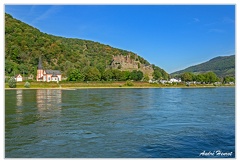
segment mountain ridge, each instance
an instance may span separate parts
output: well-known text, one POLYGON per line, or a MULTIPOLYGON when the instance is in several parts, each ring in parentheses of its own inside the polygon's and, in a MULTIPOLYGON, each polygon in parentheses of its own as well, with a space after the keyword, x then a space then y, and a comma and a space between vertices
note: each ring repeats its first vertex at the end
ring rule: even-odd
POLYGON ((196 74, 209 72, 210 71, 214 72, 218 77, 223 77, 228 76, 235 77, 235 55, 232 55, 228 56, 218 56, 211 59, 207 61, 196 65, 190 66, 182 70, 177 71, 170 74, 173 76, 179 75, 185 72, 191 72, 196 74))

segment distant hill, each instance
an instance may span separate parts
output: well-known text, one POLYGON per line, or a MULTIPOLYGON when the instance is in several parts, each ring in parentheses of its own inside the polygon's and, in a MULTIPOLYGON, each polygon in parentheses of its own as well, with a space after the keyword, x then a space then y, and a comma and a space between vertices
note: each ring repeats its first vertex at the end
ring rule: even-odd
POLYGON ((222 77, 229 76, 235 77, 235 55, 230 55, 232 56, 220 56, 212 59, 208 61, 197 65, 191 66, 183 70, 177 71, 173 73, 170 74, 173 76, 175 76, 181 74, 185 72, 191 72, 195 74, 208 72, 211 71, 215 73, 218 77, 222 77))
POLYGON ((159 71, 162 76, 169 76, 163 69, 151 64, 146 60, 140 56, 134 53, 129 51, 111 47, 111 46, 92 41, 79 39, 67 38, 55 36, 44 33, 33 27, 14 18, 10 15, 5 13, 5 75, 10 76, 19 73, 24 73, 26 76, 32 74, 36 77, 36 70, 40 56, 41 58, 45 69, 51 69, 60 70, 64 76, 67 76, 69 70, 74 69, 82 70, 86 67, 93 67, 98 69, 102 75, 106 69, 117 67, 115 68, 121 71, 126 70, 132 71, 135 70, 139 70, 151 77, 154 71, 159 71), (123 59, 117 61, 117 63, 112 61, 118 56, 123 59), (118 64, 118 66, 112 65, 114 63, 118 64))

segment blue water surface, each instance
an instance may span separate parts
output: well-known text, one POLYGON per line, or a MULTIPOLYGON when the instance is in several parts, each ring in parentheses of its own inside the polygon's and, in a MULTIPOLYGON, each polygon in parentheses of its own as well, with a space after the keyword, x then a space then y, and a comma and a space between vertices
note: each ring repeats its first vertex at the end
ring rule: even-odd
POLYGON ((96 89, 62 90, 5 90, 5 157, 8 158, 235 158, 235 88, 214 88, 178 89, 167 88, 163 89, 96 89))

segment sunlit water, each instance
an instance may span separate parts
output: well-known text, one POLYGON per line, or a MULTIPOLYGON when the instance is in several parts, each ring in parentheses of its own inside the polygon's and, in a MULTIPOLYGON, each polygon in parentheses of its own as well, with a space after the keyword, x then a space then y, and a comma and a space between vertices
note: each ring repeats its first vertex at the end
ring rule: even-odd
POLYGON ((174 89, 169 88, 165 89, 94 89, 72 90, 5 90, 5 157, 10 158, 30 158, 64 158, 147 158, 151 157, 164 158, 200 158, 205 157, 230 158, 235 157, 235 88, 212 88, 190 89, 174 89))

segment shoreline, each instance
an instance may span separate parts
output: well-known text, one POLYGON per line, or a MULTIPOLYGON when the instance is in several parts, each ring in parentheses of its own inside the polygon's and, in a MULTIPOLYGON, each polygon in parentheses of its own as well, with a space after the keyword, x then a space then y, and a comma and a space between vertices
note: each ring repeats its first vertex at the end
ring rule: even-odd
POLYGON ((235 89, 235 86, 191 86, 189 87, 185 86, 187 87, 181 86, 175 87, 171 86, 167 87, 169 86, 161 87, 152 87, 148 86, 150 87, 145 86, 141 87, 127 86, 125 87, 66 87, 60 88, 56 87, 50 88, 44 88, 40 87, 32 88, 5 88, 5 90, 21 90, 19 89, 26 90, 34 90, 41 89, 45 90, 43 89, 62 90, 69 90, 86 89, 170 89, 168 88, 174 89, 172 88, 181 89, 193 89, 200 88, 198 89, 203 88, 219 88, 230 87, 234 87, 235 89))
POLYGON ((156 89, 173 88, 184 88, 188 89, 197 88, 207 88, 228 87, 235 87, 235 85, 223 84, 224 85, 204 84, 195 84, 197 85, 191 84, 190 86, 186 86, 186 85, 182 83, 174 84, 159 84, 153 83, 153 84, 146 82, 134 82, 130 83, 133 85, 127 85, 129 84, 123 81, 118 81, 120 82, 64 82, 58 83, 52 82, 46 83, 48 82, 30 82, 30 88, 28 88, 24 87, 25 82, 18 82, 16 86, 16 88, 9 88, 9 84, 5 83, 5 90, 14 90, 21 89, 25 90, 36 89, 51 89, 66 90, 87 89, 149 89, 158 88, 156 89))

